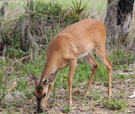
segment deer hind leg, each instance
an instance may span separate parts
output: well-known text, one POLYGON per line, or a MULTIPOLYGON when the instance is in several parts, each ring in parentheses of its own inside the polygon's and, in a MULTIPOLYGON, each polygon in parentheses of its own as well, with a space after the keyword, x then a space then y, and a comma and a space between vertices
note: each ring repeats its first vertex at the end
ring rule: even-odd
POLYGON ((74 75, 75 70, 76 68, 77 60, 73 60, 70 65, 69 68, 70 66, 69 73, 68 83, 69 87, 69 107, 71 107, 72 103, 72 82, 74 75))
POLYGON ((98 65, 96 61, 93 57, 92 54, 88 54, 87 58, 88 62, 90 65, 92 69, 91 77, 88 83, 87 89, 86 89, 84 97, 85 96, 86 98, 89 93, 89 91, 93 82, 96 72, 98 68, 98 65))
POLYGON ((112 90, 111 79, 112 65, 112 64, 106 55, 107 54, 103 51, 97 51, 96 53, 100 56, 106 66, 106 68, 108 72, 108 82, 109 80, 108 85, 108 98, 110 99, 112 95, 112 90))

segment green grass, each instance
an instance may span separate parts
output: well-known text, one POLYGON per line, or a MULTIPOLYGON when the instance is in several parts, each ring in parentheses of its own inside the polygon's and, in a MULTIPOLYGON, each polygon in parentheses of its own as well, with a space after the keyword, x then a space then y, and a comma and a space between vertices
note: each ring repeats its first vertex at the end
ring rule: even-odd
MULTIPOLYGON (((130 79, 135 79, 135 75, 126 75, 128 76, 122 75, 118 75, 112 78, 115 80, 122 79, 123 80, 130 79)), ((135 80, 133 80, 133 81, 134 81, 135 80)))
MULTIPOLYGON (((89 82, 87 81, 90 80, 91 73, 91 69, 89 65, 90 64, 83 63, 79 63, 78 61, 78 64, 76 68, 76 71, 74 76, 73 85, 77 87, 81 87, 83 82, 85 81, 89 82)), ((60 86, 64 86, 64 88, 67 88, 68 86, 67 80, 68 80, 69 67, 68 67, 63 70, 59 71, 58 76, 56 80, 56 85, 60 86)), ((98 81, 103 81, 107 83, 108 83, 108 75, 106 69, 107 68, 103 65, 105 64, 99 63, 99 67, 95 76, 95 80, 98 81)), ((84 86, 88 86, 86 85, 88 84, 84 85, 84 86)))
POLYGON ((66 113, 67 113, 71 111, 72 109, 70 107, 66 107, 62 110, 66 113))
POLYGON ((127 106, 126 101, 124 100, 119 99, 115 99, 111 98, 110 100, 106 99, 103 99, 102 103, 103 101, 103 106, 108 109, 113 110, 120 110, 125 111, 125 110, 127 106))
POLYGON ((123 69, 127 70, 129 65, 129 64, 133 63, 133 62, 135 59, 134 60, 134 55, 131 54, 124 51, 125 50, 115 49, 112 54, 111 53, 110 59, 113 65, 113 69, 123 69))

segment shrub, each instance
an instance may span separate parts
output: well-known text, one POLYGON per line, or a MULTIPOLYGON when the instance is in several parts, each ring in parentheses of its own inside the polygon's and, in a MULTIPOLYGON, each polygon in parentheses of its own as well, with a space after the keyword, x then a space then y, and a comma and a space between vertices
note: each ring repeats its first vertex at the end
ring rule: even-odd
POLYGON ((25 13, 20 16, 20 17, 16 19, 11 21, 11 20, 5 25, 5 29, 6 41, 8 47, 7 54, 8 55, 11 57, 21 57, 30 54, 30 50, 34 47, 37 47, 35 46, 31 46, 33 45, 30 40, 27 38, 30 37, 35 41, 35 44, 34 45, 38 45, 38 47, 45 48, 52 37, 62 29, 66 27, 68 25, 78 21, 81 19, 85 18, 86 16, 84 12, 85 7, 83 6, 81 1, 79 2, 73 2, 73 4, 71 8, 65 8, 61 5, 58 3, 46 3, 45 1, 41 0, 36 1, 32 0, 31 0, 29 6, 30 7, 25 7, 25 13), (29 34, 27 30, 27 29, 29 29, 29 34), (13 55, 11 54, 14 53, 13 55), (29 10, 29 14, 28 12, 29 10))

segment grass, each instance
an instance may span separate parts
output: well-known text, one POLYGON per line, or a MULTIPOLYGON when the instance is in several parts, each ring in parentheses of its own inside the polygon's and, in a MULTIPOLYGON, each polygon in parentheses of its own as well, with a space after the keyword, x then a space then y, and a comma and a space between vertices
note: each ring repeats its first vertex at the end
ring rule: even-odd
POLYGON ((63 111, 66 113, 70 112, 71 110, 71 108, 69 107, 65 107, 63 111))
POLYGON ((126 101, 124 100, 119 99, 115 99, 111 98, 110 100, 106 99, 103 100, 102 103, 103 101, 103 106, 109 109, 114 110, 120 110, 124 111, 125 110, 127 105, 126 106, 126 101))
MULTIPOLYGON (((13 53, 14 58, 10 58, 0 59, 0 106, 2 105, 2 109, 0 107, 0 110, 5 110, 7 114, 8 113, 18 113, 16 109, 17 105, 22 105, 21 108, 23 107, 23 109, 19 109, 19 113, 24 113, 22 112, 27 111, 27 113, 31 113, 28 111, 33 110, 32 107, 37 105, 30 103, 34 96, 33 95, 34 85, 30 79, 29 76, 28 72, 29 70, 39 78, 40 78, 41 75, 43 71, 44 66, 46 59, 46 53, 44 52, 38 56, 36 61, 30 60, 27 61, 29 62, 24 63, 20 60, 15 58, 23 54, 23 52, 9 48, 10 52, 13 53), (3 82, 5 76, 8 83, 8 84, 4 85, 3 82), (26 105, 29 105, 28 109, 24 109, 26 105), (5 98, 2 97, 4 94, 5 98)), ((88 64, 84 63, 82 63, 79 59, 75 74, 73 82, 73 88, 75 87, 80 89, 81 87, 86 88, 89 78, 90 80, 91 69, 88 64)), ((122 69, 126 70, 129 68, 127 62, 127 60, 129 64, 132 62, 134 58, 129 54, 128 54, 123 51, 117 50, 109 56, 110 60, 112 61, 114 70, 122 69)), ((96 92, 91 96, 94 101, 98 100, 98 102, 101 98, 101 103, 106 109, 110 110, 114 109, 115 110, 124 110, 128 107, 125 105, 128 103, 124 100, 119 99, 115 100, 114 98, 109 101, 109 100, 103 98, 103 93, 102 95, 100 92, 96 92)), ((9 5, 7 9, 6 16, 7 20, 10 15, 12 15, 13 16, 9 19, 16 18, 23 12, 24 5, 26 4, 24 1, 20 0, 9 0, 9 5), (18 12, 18 9, 22 10, 18 12)), ((94 13, 98 13, 105 12, 107 1, 108 0, 85 0, 87 1, 83 1, 83 4, 87 6, 87 11, 93 11, 94 13)), ((68 79, 69 67, 68 67, 63 70, 59 71, 55 84, 55 88, 62 88, 67 89, 68 87, 68 79)), ((96 74, 95 79, 96 82, 104 83, 104 86, 108 86, 108 76, 106 68, 103 63, 99 62, 99 67, 96 74)), ((134 79, 135 77, 130 75, 128 76, 118 75, 117 77, 112 75, 113 80, 119 80, 134 79)), ((64 5, 64 7, 72 7, 72 0, 57 0, 57 2, 64 5)), ((72 111, 69 107, 65 107, 63 110, 68 113, 72 111)), ((53 99, 55 100, 56 95, 55 94, 56 92, 54 88, 53 93, 53 99)), ((1 7, 2 3, 0 0, 0 5, 1 7)), ((56 0, 51 0, 52 3, 56 0)), ((82 99, 81 98, 78 94, 79 99, 82 99)), ((52 35, 53 33, 49 34, 52 35)))
POLYGON ((134 60, 134 55, 132 55, 122 50, 118 49, 117 49, 115 50, 114 50, 110 57, 110 59, 114 66, 112 67, 115 69, 126 69, 124 70, 128 69, 129 64, 131 64, 134 60))

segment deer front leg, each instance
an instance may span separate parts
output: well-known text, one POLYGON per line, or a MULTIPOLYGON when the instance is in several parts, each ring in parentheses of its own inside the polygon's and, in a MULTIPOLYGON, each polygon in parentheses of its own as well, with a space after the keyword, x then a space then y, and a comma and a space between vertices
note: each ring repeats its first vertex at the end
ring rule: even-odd
POLYGON ((69 72, 68 85, 69 83, 69 107, 71 107, 72 103, 72 82, 74 75, 75 70, 76 68, 77 60, 75 60, 71 62, 69 72))

